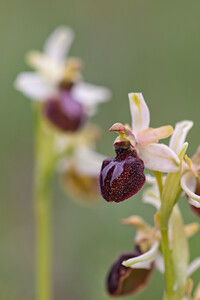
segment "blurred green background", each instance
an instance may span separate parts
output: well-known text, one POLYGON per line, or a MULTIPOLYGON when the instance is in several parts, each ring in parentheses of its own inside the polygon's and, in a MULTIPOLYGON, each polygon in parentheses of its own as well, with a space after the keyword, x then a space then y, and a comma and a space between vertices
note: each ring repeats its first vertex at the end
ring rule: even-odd
MULTIPOLYGON (((200 142, 200 96, 199 92, 200 82, 200 1, 183 1, 103 0, 99 1, 85 0, 30 1, 26 0, 1 0, 0 21, 0 72, 1 76, 0 101, 1 142, 0 153, 1 160, 0 177, 0 300, 34 300, 34 226, 32 194, 33 146, 33 119, 30 101, 13 89, 13 82, 19 72, 29 70, 24 61, 24 54, 31 49, 41 49, 45 40, 54 28, 62 24, 70 25, 75 31, 76 38, 71 50, 70 54, 81 57, 85 63, 84 77, 86 81, 110 87, 113 92, 113 97, 109 104, 100 105, 99 114, 92 120, 103 128, 103 139, 98 145, 98 151, 108 156, 113 156, 112 144, 115 134, 108 134, 108 128, 115 122, 130 122, 130 117, 127 94, 131 91, 142 91, 151 111, 151 127, 172 124, 183 119, 192 119, 195 125, 188 136, 189 146, 188 152, 191 156, 200 142)), ((101 198, 99 204, 91 208, 78 205, 66 197, 59 188, 59 180, 55 175, 53 210, 54 299, 59 300, 69 299, 94 300, 109 299, 105 292, 104 285, 107 270, 122 251, 132 251, 135 229, 120 225, 120 220, 133 214, 141 215, 152 224, 154 209, 148 205, 141 204, 141 194, 120 204, 109 205, 101 198)), ((132 298, 137 299, 151 299, 160 300, 163 293, 163 281, 159 273, 155 271, 149 285, 144 291, 132 298)), ((199 233, 190 240, 191 260, 200 253, 199 233)), ((185 198, 181 202, 185 222, 197 220, 191 213, 185 198)), ((193 277, 196 283, 200 275, 200 270, 193 277)))

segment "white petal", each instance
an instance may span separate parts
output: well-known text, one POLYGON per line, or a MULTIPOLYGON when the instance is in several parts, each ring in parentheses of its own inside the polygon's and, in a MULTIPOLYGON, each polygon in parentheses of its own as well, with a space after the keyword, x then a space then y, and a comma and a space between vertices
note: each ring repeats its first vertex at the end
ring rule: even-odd
POLYGON ((84 105, 87 114, 89 115, 93 115, 96 111, 96 106, 100 103, 107 101, 108 101, 111 96, 111 94, 110 90, 104 87, 92 85, 84 82, 79 82, 81 83, 76 84, 72 90, 72 94, 75 99, 79 102, 84 105))
POLYGON ((147 174, 145 175, 146 179, 146 182, 152 185, 156 185, 157 183, 156 177, 149 174, 147 174))
POLYGON ((132 120, 132 130, 135 135, 140 131, 143 130, 147 129, 149 127, 150 119, 150 115, 148 107, 143 97, 142 93, 130 93, 128 94, 129 98, 129 101, 131 114, 132 120))
POLYGON ((65 66, 63 63, 59 63, 54 60, 53 60, 48 56, 45 54, 41 53, 37 51, 32 51, 28 53, 27 58, 27 62, 30 66, 34 68, 44 77, 53 84, 59 84, 59 83, 62 79, 65 70, 65 66))
POLYGON ((192 172, 188 172, 184 174, 181 179, 181 186, 183 190, 187 195, 189 198, 189 203, 194 206, 198 208, 200 207, 200 196, 196 194, 195 195, 196 184, 196 180, 197 180, 195 176, 194 176, 192 172))
POLYGON ((193 122, 191 121, 182 121, 177 123, 176 124, 175 129, 170 140, 170 144, 169 145, 170 147, 175 153, 179 155, 180 152, 182 148, 185 141, 185 139, 189 131, 193 125, 193 122))
POLYGON ((172 173, 176 172, 180 169, 179 168, 180 161, 177 155, 167 146, 163 144, 160 144, 154 143, 144 147, 138 147, 139 151, 139 156, 144 162, 145 167, 151 170, 156 171, 172 173))
POLYGON ((127 267, 142 269, 150 269, 151 267, 152 262, 155 261, 156 256, 158 252, 158 249, 159 245, 158 241, 155 241, 151 248, 148 251, 141 255, 133 258, 131 258, 127 260, 122 262, 122 266, 123 265, 127 267))
POLYGON ((52 59, 58 62, 63 62, 65 58, 74 39, 74 33, 72 29, 66 26, 61 26, 56 29, 53 32, 47 40, 45 44, 44 49, 45 54, 49 56, 52 59))
POLYGON ((191 263, 190 264, 188 267, 187 274, 189 278, 199 267, 200 269, 200 257, 197 258, 191 263))
POLYGON ((157 209, 159 210, 161 205, 159 191, 157 187, 158 186, 152 186, 154 187, 147 188, 144 192, 142 196, 143 200, 144 203, 148 203, 152 205, 157 209))
POLYGON ((159 251, 158 253, 155 260, 155 266, 158 271, 162 274, 164 274, 165 270, 164 260, 162 255, 159 251))
POLYGON ((16 89, 17 89, 33 100, 42 101, 46 100, 49 96, 54 96, 56 92, 55 88, 51 85, 49 83, 46 79, 39 75, 39 74, 31 72, 26 72, 19 74, 15 81, 14 86, 15 84, 16 89))
POLYGON ((76 169, 78 173, 85 175, 93 176, 95 177, 99 175, 101 168, 102 163, 105 158, 104 156, 85 147, 81 147, 77 149, 75 153, 76 163, 76 169))

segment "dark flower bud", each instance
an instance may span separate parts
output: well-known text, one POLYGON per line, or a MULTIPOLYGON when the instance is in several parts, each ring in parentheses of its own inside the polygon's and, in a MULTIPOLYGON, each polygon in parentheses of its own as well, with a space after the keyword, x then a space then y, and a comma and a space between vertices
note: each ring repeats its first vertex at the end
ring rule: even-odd
POLYGON ((143 288, 144 288, 148 281, 151 273, 154 267, 154 266, 153 262, 150 269, 136 269, 128 267, 122 266, 122 262, 130 258, 136 257, 142 254, 138 248, 134 252, 122 254, 116 262, 112 266, 107 279, 107 289, 108 293, 112 296, 124 296, 126 295, 135 293, 139 291, 143 288))
POLYGON ((100 185, 101 193, 104 199, 109 202, 115 201, 116 202, 120 202, 134 195, 141 189, 145 182, 144 168, 144 164, 142 160, 138 157, 137 153, 134 149, 129 142, 119 142, 114 144, 116 155, 116 157, 104 160, 102 166, 100 174, 100 185))
POLYGON ((47 100, 44 105, 44 113, 48 120, 54 125, 60 129, 64 131, 75 131, 80 128, 83 123, 84 123, 85 117, 84 109, 82 105, 74 99, 73 98, 71 94, 70 89, 62 89, 58 97, 47 100))

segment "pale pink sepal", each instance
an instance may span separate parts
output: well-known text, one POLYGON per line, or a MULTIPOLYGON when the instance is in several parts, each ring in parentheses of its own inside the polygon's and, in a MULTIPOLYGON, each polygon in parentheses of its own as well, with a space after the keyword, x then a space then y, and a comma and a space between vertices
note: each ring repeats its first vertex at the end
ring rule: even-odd
POLYGON ((129 101, 131 114, 132 120, 132 130, 135 135, 140 131, 143 130, 147 129, 149 127, 150 119, 150 115, 148 107, 143 97, 142 93, 130 93, 128 94, 129 98, 129 101))
POLYGON ((192 127, 193 126, 193 122, 191 121, 185 120, 187 121, 183 121, 176 123, 175 129, 173 135, 171 136, 170 143, 169 145, 172 150, 179 155, 182 149, 187 135, 189 131, 192 127))
POLYGON ((178 171, 180 167, 180 161, 177 155, 167 146, 163 144, 160 144, 154 143, 142 148, 144 147, 138 147, 139 151, 139 157, 144 161, 145 167, 151 170, 156 171, 171 173, 174 173, 178 171))

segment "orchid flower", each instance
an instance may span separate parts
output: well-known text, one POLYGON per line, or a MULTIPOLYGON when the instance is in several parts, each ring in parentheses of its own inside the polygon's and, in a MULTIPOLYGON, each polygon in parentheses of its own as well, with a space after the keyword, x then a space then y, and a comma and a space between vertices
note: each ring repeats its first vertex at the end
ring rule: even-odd
POLYGON ((27 56, 27 61, 30 66, 35 68, 36 72, 24 72, 19 74, 15 82, 15 87, 31 99, 42 102, 45 105, 43 111, 48 120, 62 130, 69 130, 73 131, 80 127, 85 120, 86 117, 94 114, 99 103, 106 101, 110 98, 111 92, 106 88, 86 83, 82 81, 81 73, 82 63, 80 59, 74 58, 66 58, 74 38, 74 34, 71 28, 64 26, 60 26, 50 36, 45 43, 43 53, 36 51, 31 51, 27 56))
POLYGON ((180 159, 174 151, 164 144, 158 144, 159 139, 165 138, 171 135, 173 131, 172 126, 165 126, 157 128, 149 128, 150 118, 149 110, 141 93, 129 93, 129 100, 132 119, 132 129, 127 125, 123 125, 120 123, 115 123, 109 130, 119 132, 119 137, 115 140, 114 145, 116 156, 115 158, 108 159, 103 162, 100 175, 100 181, 101 193, 105 200, 109 202, 120 202, 125 200, 136 194, 141 189, 145 182, 144 169, 145 167, 153 171, 168 172, 172 173, 177 172, 180 168, 180 159))
POLYGON ((125 125, 125 126, 119 123, 114 124, 109 130, 118 132, 121 136, 116 141, 124 140, 128 140, 138 153, 138 155, 143 161, 145 167, 149 169, 154 171, 167 172, 177 172, 180 163, 179 159, 175 153, 167 146, 163 144, 157 144, 160 139, 166 138, 172 134, 173 130, 172 126, 164 126, 157 128, 149 128, 150 119, 150 115, 149 110, 145 101, 141 93, 129 93, 129 101, 132 120, 132 127, 125 125))

